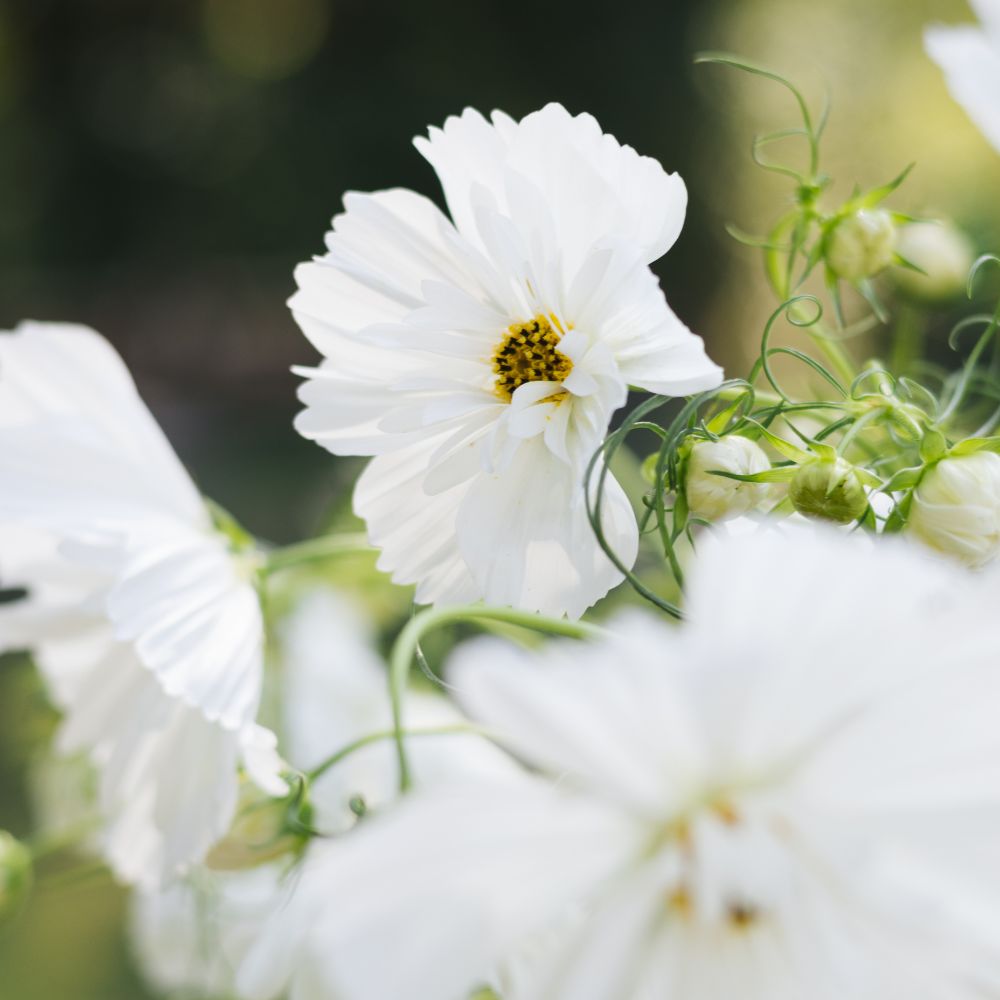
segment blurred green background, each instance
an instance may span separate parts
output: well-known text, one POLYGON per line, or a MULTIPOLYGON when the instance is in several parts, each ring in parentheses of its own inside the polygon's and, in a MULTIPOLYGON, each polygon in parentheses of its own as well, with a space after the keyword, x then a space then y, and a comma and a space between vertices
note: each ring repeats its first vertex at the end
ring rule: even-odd
MULTIPOLYGON (((819 103, 828 88, 835 102, 824 153, 840 194, 887 180, 911 161, 918 167, 892 204, 909 212, 950 214, 971 233, 979 249, 1000 249, 1000 160, 951 101, 936 67, 922 54, 921 31, 926 22, 970 20, 963 0, 667 0, 590 5, 566 0, 426 0, 422 4, 373 0, 0 0, 0 328, 26 318, 83 321, 107 335, 122 352, 148 402, 203 488, 260 536, 285 542, 317 530, 325 511, 342 499, 356 465, 337 462, 292 432, 296 381, 288 366, 314 357, 285 310, 295 263, 322 249, 322 236, 345 190, 406 186, 439 198, 433 173, 410 145, 409 138, 467 105, 522 115, 553 99, 595 114, 605 129, 683 174, 692 197, 687 226, 678 245, 658 267, 672 305, 732 374, 743 375, 771 307, 755 255, 725 235, 726 221, 761 232, 789 196, 786 185, 751 166, 748 150, 752 133, 794 123, 794 108, 778 88, 716 67, 692 67, 692 53, 704 48, 733 50, 788 73, 819 103)), ((129 965, 121 924, 123 896, 100 881, 40 890, 15 926, 0 933, 0 1000, 139 1000, 147 995, 129 965)), ((27 762, 45 741, 51 723, 29 665, 10 656, 0 663, 0 827, 24 834, 32 823, 25 780, 27 762)))

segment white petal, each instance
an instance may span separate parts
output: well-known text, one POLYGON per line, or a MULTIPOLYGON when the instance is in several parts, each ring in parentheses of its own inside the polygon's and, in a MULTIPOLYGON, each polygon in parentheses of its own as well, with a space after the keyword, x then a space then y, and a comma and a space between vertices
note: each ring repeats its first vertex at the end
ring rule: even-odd
POLYGON ((63 748, 71 751, 88 750, 100 772, 100 804, 107 823, 102 846, 116 875, 125 882, 154 887, 187 866, 201 861, 213 843, 226 833, 235 809, 240 736, 207 721, 201 714, 163 693, 154 677, 137 662, 127 647, 120 647, 93 670, 88 686, 71 706, 60 739, 63 748))
MULTIPOLYGON (((478 475, 461 501, 457 522, 458 546, 486 603, 508 605, 555 615, 578 617, 619 582, 623 577, 600 548, 586 516, 581 472, 553 458, 541 438, 522 443, 509 465, 499 473, 478 475)), ((631 566, 637 554, 638 532, 630 504, 615 480, 608 476, 605 500, 605 534, 624 565, 631 566)))
POLYGON ((207 719, 237 731, 253 721, 261 697, 263 625, 258 599, 250 583, 237 577, 237 568, 222 539, 204 535, 180 535, 141 547, 134 553, 108 596, 107 609, 119 639, 132 642, 141 661, 154 673, 166 692, 199 709, 207 719))
POLYGON ((13 514, 30 513, 37 502, 44 517, 57 517, 60 502, 68 520, 83 520, 76 506, 103 506, 102 515, 108 518, 113 511, 146 507, 149 513, 174 517, 193 524, 204 524, 207 519, 200 497, 148 410, 140 399, 127 369, 110 345, 94 331, 79 326, 25 322, 12 333, 0 333, 0 477, 7 485, 0 500, 0 510, 13 514))
POLYGON ((550 238, 573 254, 584 252, 601 239, 623 239, 636 246, 647 262, 662 256, 675 241, 683 223, 687 198, 683 181, 675 174, 667 175, 660 164, 605 135, 591 115, 572 116, 559 104, 550 104, 517 123, 495 111, 492 126, 477 112, 468 109, 459 117, 448 118, 443 129, 431 129, 429 139, 417 138, 415 145, 437 170, 456 226, 473 241, 478 233, 472 211, 473 190, 478 184, 490 192, 498 208, 509 215, 525 232, 539 225, 538 204, 544 205, 551 216, 550 238), (518 182, 529 184, 538 194, 530 198, 518 182))
POLYGON ((455 520, 459 505, 469 488, 466 481, 430 496, 424 486, 430 460, 442 443, 442 436, 436 435, 402 450, 374 458, 359 478, 354 491, 354 510, 366 523, 371 544, 382 551, 377 565, 399 584, 418 584, 417 601, 421 603, 464 603, 476 600, 479 594, 458 549, 455 534, 455 520))
POLYGON ((398 809, 365 823, 354 835, 316 854, 303 873, 302 891, 258 939, 257 947, 239 973, 240 992, 251 998, 273 997, 300 964, 317 965, 329 995, 351 1000, 463 1000, 474 987, 485 982, 497 961, 518 941, 561 912, 573 898, 583 895, 619 864, 636 842, 634 828, 613 813, 538 784, 531 778, 516 781, 456 784, 416 793, 398 809), (305 958, 285 928, 313 924, 318 928, 311 955, 305 958), (324 905, 331 891, 351 905, 324 905))
POLYGON ((1000 32, 994 39, 974 27, 963 26, 954 28, 934 27, 927 29, 925 36, 925 46, 929 55, 944 71, 951 94, 964 109, 989 142, 1000 152, 1000 108, 995 97, 1000 90, 1000 32))

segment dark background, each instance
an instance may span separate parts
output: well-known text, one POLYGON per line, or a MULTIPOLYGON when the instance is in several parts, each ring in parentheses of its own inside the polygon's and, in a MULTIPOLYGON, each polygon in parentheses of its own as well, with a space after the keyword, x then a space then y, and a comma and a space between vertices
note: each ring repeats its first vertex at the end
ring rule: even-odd
MULTIPOLYGON (((690 196, 688 223, 676 248, 657 266, 672 305, 732 374, 743 374, 771 307, 755 256, 725 235, 725 221, 761 231, 788 198, 788 187, 749 165, 750 134, 794 124, 793 107, 775 88, 713 67, 693 68, 691 55, 700 48, 732 49, 790 72, 816 100, 829 88, 835 105, 825 151, 840 192, 885 181, 912 160, 919 165, 895 205, 956 217, 983 250, 1000 248, 1000 162, 948 97, 939 73, 923 54, 919 33, 928 21, 970 19, 963 0, 669 0, 596 4, 558 0, 0 0, 0 329, 29 318, 86 322, 110 338, 132 369, 142 392, 204 490, 262 537, 285 542, 316 531, 332 505, 343 504, 356 464, 338 462, 293 432, 296 380, 288 367, 314 358, 284 307, 296 263, 323 249, 322 237, 346 190, 407 186, 441 200, 433 172, 410 145, 410 138, 468 105, 520 117, 552 99, 596 115, 603 128, 685 176, 690 196)), ((0 1000, 138 1000, 145 996, 125 956, 121 895, 104 882, 40 890, 17 926, 0 930, 0 1000)), ((24 835, 30 822, 26 764, 45 744, 51 723, 29 664, 11 657, 0 663, 0 826, 24 835)))

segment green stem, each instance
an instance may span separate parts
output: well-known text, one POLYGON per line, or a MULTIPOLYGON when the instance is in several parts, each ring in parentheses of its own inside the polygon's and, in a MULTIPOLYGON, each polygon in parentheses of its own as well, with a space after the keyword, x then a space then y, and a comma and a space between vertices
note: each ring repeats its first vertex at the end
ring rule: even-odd
POLYGON ((821 323, 817 322, 808 327, 804 327, 805 331, 824 354, 836 374, 843 382, 845 386, 850 386, 854 380, 857 374, 855 367, 837 337, 825 328, 821 323))
POLYGON ((604 634, 602 629, 588 623, 548 618, 532 613, 509 608, 495 608, 477 605, 452 607, 428 608, 415 615, 401 631, 393 647, 390 658, 390 689, 393 719, 393 735, 397 752, 400 791, 404 792, 410 788, 411 780, 405 745, 405 734, 402 717, 403 700, 413 660, 418 650, 422 637, 435 628, 466 621, 497 621, 548 634, 580 639, 597 637, 604 634))
POLYGON ((361 533, 326 535, 275 549, 267 553, 265 568, 268 574, 309 563, 336 557, 373 551, 365 535, 361 533))
POLYGON ((100 819, 91 819, 59 832, 36 836, 27 841, 26 845, 31 851, 33 861, 37 862, 42 859, 80 845, 82 840, 99 829, 101 824, 100 819))
MULTIPOLYGON (((367 746, 386 740, 396 738, 396 729, 388 729, 367 734, 353 741, 331 755, 310 771, 307 776, 311 782, 317 780, 331 768, 356 752, 367 746)), ((488 732, 484 729, 467 724, 454 724, 422 729, 406 730, 403 734, 405 738, 464 734, 487 736, 488 732)))

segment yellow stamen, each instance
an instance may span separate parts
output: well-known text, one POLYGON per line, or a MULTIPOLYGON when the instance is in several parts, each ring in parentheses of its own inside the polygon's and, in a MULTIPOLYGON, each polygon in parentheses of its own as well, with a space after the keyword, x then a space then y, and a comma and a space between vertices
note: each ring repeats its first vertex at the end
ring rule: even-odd
MULTIPOLYGON (((492 359, 492 368, 495 375, 495 394, 505 402, 509 402, 515 390, 525 383, 534 381, 563 382, 573 370, 573 362, 557 348, 563 332, 562 325, 554 315, 550 317, 538 315, 532 321, 512 325, 496 349, 492 359)), ((561 398, 566 394, 561 392, 553 395, 553 401, 561 398)))

